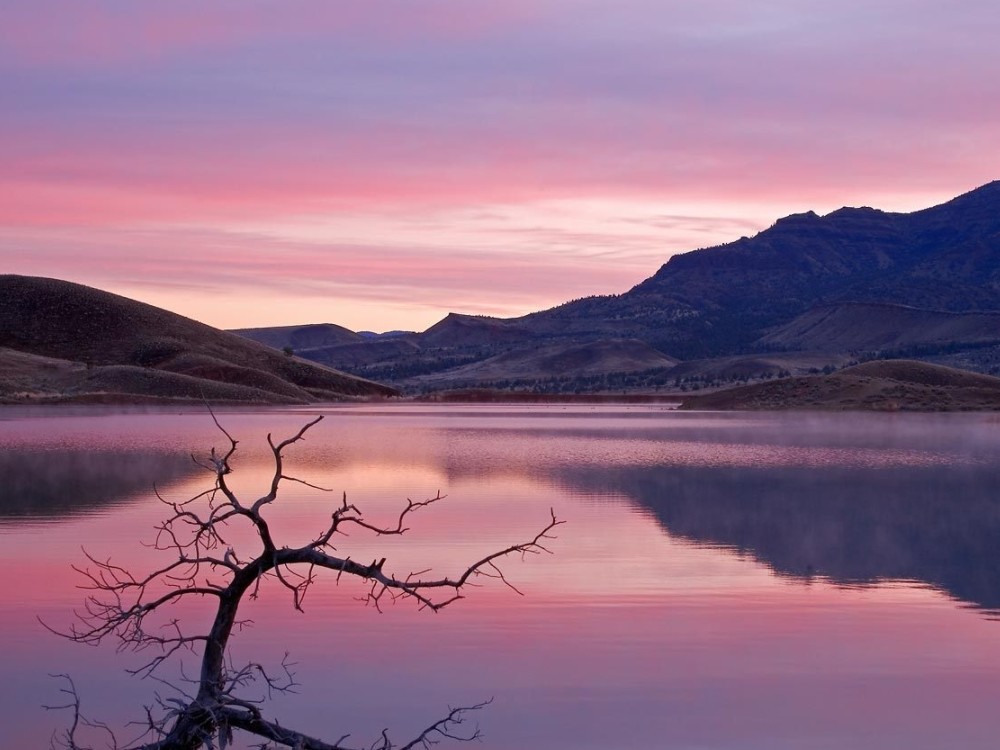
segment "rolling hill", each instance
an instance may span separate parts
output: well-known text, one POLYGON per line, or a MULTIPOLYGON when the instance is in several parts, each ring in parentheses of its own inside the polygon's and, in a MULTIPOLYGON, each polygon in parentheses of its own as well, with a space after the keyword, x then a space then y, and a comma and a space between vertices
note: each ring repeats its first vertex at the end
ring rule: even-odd
POLYGON ((676 365, 677 361, 662 354, 643 342, 636 340, 600 340, 591 343, 550 346, 506 352, 478 362, 448 370, 444 373, 434 373, 412 379, 414 383, 427 384, 443 381, 451 388, 502 380, 515 381, 568 378, 577 379, 619 373, 640 372, 653 369, 669 369, 676 365))
POLYGON ((44 278, 0 275, 0 398, 5 400, 148 401, 167 399, 276 403, 301 403, 357 397, 394 395, 396 390, 303 359, 287 356, 266 346, 141 302, 69 282, 44 278))
POLYGON ((310 324, 295 326, 237 329, 229 331, 244 338, 253 340, 279 350, 289 347, 296 351, 363 342, 363 337, 349 329, 333 324, 326 323, 322 324, 310 324))
POLYGON ((836 410, 929 411, 1000 410, 1000 378, 909 360, 881 360, 849 367, 832 374, 789 378, 687 397, 681 408, 716 410, 832 409, 836 410))

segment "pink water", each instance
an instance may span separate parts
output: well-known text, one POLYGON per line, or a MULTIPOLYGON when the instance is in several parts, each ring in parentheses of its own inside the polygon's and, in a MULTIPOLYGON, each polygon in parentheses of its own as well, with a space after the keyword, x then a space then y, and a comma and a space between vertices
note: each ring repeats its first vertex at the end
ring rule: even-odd
MULTIPOLYGON (((435 615, 402 602, 381 614, 356 602, 360 588, 327 580, 312 590, 301 615, 275 587, 245 611, 256 625, 236 639, 236 654, 278 662, 287 649, 296 663, 301 692, 268 703, 267 715, 332 740, 348 732, 365 747, 388 725, 401 741, 454 705, 495 699, 478 717, 486 748, 995 748, 1000 683, 1000 523, 1000 422, 980 415, 750 415, 682 414, 654 407, 349 407, 335 408, 288 456, 288 468, 303 479, 341 491, 374 518, 390 518, 404 501, 444 493, 448 500, 416 517, 406 539, 372 542, 355 533, 340 549, 355 558, 388 556, 386 570, 454 572, 480 554, 532 536, 553 509, 565 521, 550 555, 511 563, 504 570, 525 596, 493 584, 470 590, 467 599, 435 615)), ((36 620, 65 625, 83 598, 69 565, 82 562, 81 548, 139 569, 154 562, 142 544, 161 513, 149 485, 175 500, 195 494, 211 479, 192 465, 187 453, 222 443, 206 414, 0 411, 0 630, 5 648, 0 678, 0 748, 42 748, 67 718, 40 707, 59 699, 50 673, 71 672, 79 686, 87 714, 121 727, 165 686, 123 675, 138 657, 71 644, 48 634, 36 620)), ((224 413, 223 423, 242 442, 233 483, 248 496, 260 495, 269 473, 263 435, 290 436, 314 410, 224 413)), ((271 514, 278 539, 295 546, 311 538, 329 517, 331 496, 290 484, 271 514)))

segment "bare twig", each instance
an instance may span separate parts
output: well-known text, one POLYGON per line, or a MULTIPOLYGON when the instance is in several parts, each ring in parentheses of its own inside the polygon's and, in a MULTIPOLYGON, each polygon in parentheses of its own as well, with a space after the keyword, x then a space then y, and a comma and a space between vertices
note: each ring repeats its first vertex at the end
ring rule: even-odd
MULTIPOLYGON (((330 542, 348 526, 377 536, 405 534, 412 514, 444 499, 440 492, 423 501, 408 500, 390 525, 371 522, 343 493, 323 531, 302 547, 277 546, 264 513, 277 500, 283 480, 320 490, 329 490, 285 474, 283 451, 303 439, 323 416, 308 421, 292 436, 278 442, 267 436, 274 467, 266 493, 251 503, 243 503, 227 482, 238 443, 208 408, 213 421, 228 443, 223 450, 212 449, 206 459, 192 458, 215 476, 213 487, 179 503, 155 493, 170 515, 156 526, 152 549, 171 554, 174 559, 141 576, 111 561, 84 552, 89 566, 76 568, 89 595, 68 632, 48 628, 73 641, 94 645, 112 637, 120 650, 155 650, 155 655, 132 673, 159 681, 178 695, 156 696, 155 707, 147 707, 140 740, 128 747, 143 750, 193 750, 204 747, 226 749, 235 729, 263 739, 264 744, 306 750, 347 750, 345 734, 331 744, 264 718, 258 706, 265 696, 294 690, 297 685, 286 655, 279 672, 272 674, 255 661, 236 667, 227 658, 230 635, 246 623, 237 616, 244 597, 256 597, 264 580, 272 578, 292 594, 292 606, 301 612, 306 595, 320 570, 331 570, 338 582, 345 575, 367 582, 365 601, 381 610, 382 600, 412 599, 418 606, 436 612, 464 597, 462 591, 479 577, 495 579, 520 594, 499 565, 506 558, 551 552, 546 545, 561 522, 552 510, 547 524, 531 538, 488 554, 449 577, 429 578, 426 570, 401 574, 389 573, 386 557, 364 564, 337 552, 330 542), (215 602, 215 614, 207 631, 186 635, 177 618, 163 618, 168 605, 194 598, 215 602), (201 650, 199 676, 189 678, 191 693, 155 675, 158 668, 180 650, 201 650), (260 547, 251 553, 239 553, 225 542, 224 528, 239 522, 251 525, 260 547), (263 688, 256 696, 246 693, 255 683, 263 688)), ((369 746, 371 750, 427 748, 443 740, 470 741, 480 738, 479 729, 462 727, 468 713, 484 708, 488 702, 453 709, 406 744, 393 745, 386 730, 369 746)), ((83 718, 75 684, 63 674, 67 686, 60 689, 70 700, 54 707, 72 712, 71 727, 53 738, 53 744, 72 750, 88 750, 76 738, 82 726, 108 735, 108 748, 120 747, 109 727, 83 718)))

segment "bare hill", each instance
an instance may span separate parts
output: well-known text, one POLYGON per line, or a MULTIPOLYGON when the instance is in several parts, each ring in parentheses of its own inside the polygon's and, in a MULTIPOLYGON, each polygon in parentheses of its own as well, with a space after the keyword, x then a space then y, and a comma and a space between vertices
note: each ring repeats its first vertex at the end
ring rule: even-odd
POLYGON ((1000 378, 909 360, 886 360, 865 363, 828 375, 789 378, 688 397, 681 408, 713 410, 770 410, 774 409, 893 410, 932 411, 957 410, 1000 410, 1000 378))
POLYGON ((635 340, 602 340, 578 345, 553 345, 530 350, 518 350, 501 354, 483 361, 414 379, 420 383, 448 382, 470 383, 503 379, 530 379, 571 376, 575 378, 613 373, 642 371, 658 368, 670 368, 676 365, 677 361, 657 351, 643 342, 635 340))
MULTIPOLYGON (((393 389, 311 362, 282 354, 268 347, 156 307, 88 287, 54 279, 6 275, 0 276, 0 346, 20 353, 84 364, 91 372, 81 380, 70 379, 62 383, 65 398, 83 399, 85 393, 132 395, 150 398, 219 398, 225 400, 285 403, 395 394, 393 389), (109 366, 119 369, 101 372, 109 366)), ((25 376, 25 368, 43 371, 42 361, 32 362, 8 353, 0 363, 0 381, 25 376)), ((21 383, 23 390, 31 390, 30 383, 21 383)), ((7 392, 15 385, 11 379, 7 392)))
POLYGON ((900 305, 872 303, 842 303, 815 307, 762 337, 756 344, 766 349, 810 350, 835 352, 903 349, 917 346, 986 344, 1000 341, 1000 312, 952 312, 922 309, 900 305))
POLYGON ((357 368, 375 364, 387 360, 393 360, 418 354, 420 347, 407 336, 401 336, 356 343, 351 343, 300 350, 301 356, 320 363, 339 368, 357 368))
POLYGON ((877 360, 860 364, 843 370, 841 374, 853 377, 862 377, 891 380, 902 383, 925 386, 944 387, 977 388, 991 390, 1000 389, 1000 378, 955 369, 913 360, 877 360))
POLYGON ((279 350, 290 347, 297 353, 304 349, 310 349, 363 342, 364 338, 351 330, 335 324, 325 323, 293 326, 234 329, 229 332, 279 350))
POLYGON ((49 394, 60 392, 86 372, 86 368, 83 364, 66 360, 39 356, 0 347, 0 403, 14 402, 38 397, 42 394, 49 394))
POLYGON ((451 313, 442 320, 428 329, 420 335, 421 345, 428 347, 501 344, 517 343, 531 340, 533 336, 531 332, 512 321, 482 316, 474 316, 451 313))
POLYGON ((817 373, 825 368, 832 370, 847 365, 849 361, 849 356, 815 351, 796 351, 746 355, 686 361, 678 364, 671 373, 672 378, 683 378, 704 383, 715 383, 754 380, 782 375, 801 375, 817 373))

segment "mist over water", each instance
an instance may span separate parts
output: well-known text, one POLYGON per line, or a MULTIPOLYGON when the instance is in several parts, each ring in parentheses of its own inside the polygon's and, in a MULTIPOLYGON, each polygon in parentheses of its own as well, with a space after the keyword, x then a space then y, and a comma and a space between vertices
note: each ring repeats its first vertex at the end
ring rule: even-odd
MULTIPOLYGON (((405 538, 373 541, 355 533, 338 545, 341 555, 388 557, 387 570, 453 572, 481 554, 534 535, 552 507, 566 521, 548 556, 512 562, 504 570, 525 596, 493 584, 471 589, 467 599, 435 615, 402 603, 381 614, 357 602, 358 588, 326 580, 311 591, 301 615, 275 585, 245 609, 255 625, 235 638, 235 656, 277 662, 291 649, 302 691, 265 705, 265 714, 332 739, 348 732, 365 746, 387 725, 400 741, 453 705, 495 698, 479 718, 486 747, 995 748, 995 708, 1000 692, 1000 532, 1000 421, 984 415, 697 414, 646 407, 349 406, 335 408, 286 459, 290 473, 336 491, 331 495, 289 483, 270 514, 279 544, 302 544, 321 530, 342 490, 373 519, 391 519, 407 498, 422 499, 441 491, 448 500, 418 514, 405 538)), ((163 510, 151 488, 174 500, 193 496, 212 482, 190 459, 224 442, 206 414, 116 414, 85 410, 69 416, 0 411, 0 557, 11 575, 1 584, 0 627, 7 648, 0 685, 0 747, 43 747, 64 718, 39 708, 59 698, 49 672, 73 673, 88 715, 118 724, 135 718, 163 685, 122 675, 137 657, 65 643, 35 621, 66 625, 83 598, 69 565, 82 562, 81 546, 142 571, 157 560, 143 545, 163 510)), ((232 483, 246 497, 259 497, 270 474, 265 434, 294 435, 313 410, 222 413, 224 426, 241 442, 232 483)), ((206 614, 196 609, 183 614, 193 628, 206 614)))

